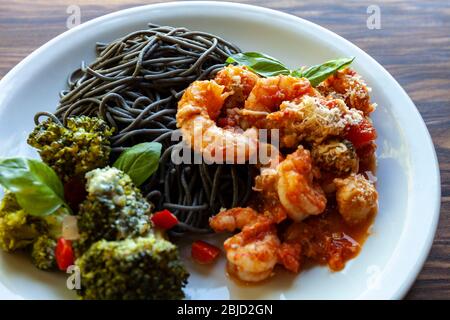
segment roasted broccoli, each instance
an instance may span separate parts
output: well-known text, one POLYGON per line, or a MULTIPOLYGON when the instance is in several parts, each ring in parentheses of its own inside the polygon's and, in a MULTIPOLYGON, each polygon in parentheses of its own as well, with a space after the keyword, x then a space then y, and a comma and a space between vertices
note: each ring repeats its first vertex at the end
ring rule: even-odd
POLYGON ((147 234, 151 227, 151 223, 149 219, 151 207, 149 203, 145 200, 138 188, 136 188, 132 182, 130 177, 123 172, 115 168, 106 167, 106 168, 94 170, 86 174, 88 195, 86 200, 80 205, 80 209, 78 215, 78 226, 80 238, 75 245, 77 255, 85 251, 93 243, 99 240, 104 239, 109 241, 137 237, 147 234))
POLYGON ((47 235, 43 235, 39 236, 33 244, 31 251, 31 256, 33 264, 38 268, 42 270, 48 270, 56 268, 55 249, 57 243, 55 239, 47 235))
POLYGON ((35 239, 46 231, 46 224, 42 219, 31 216, 22 209, 17 202, 16 197, 11 193, 7 192, 0 205, 0 247, 5 251, 10 252, 27 247, 33 243, 35 239))
POLYGON ((352 143, 346 140, 330 139, 320 144, 314 145, 311 151, 311 154, 315 164, 325 171, 332 173, 338 176, 347 175, 351 173, 357 173, 359 165, 359 160, 352 143))
POLYGON ((82 288, 77 292, 82 299, 124 299, 128 300, 139 299, 180 299, 184 298, 183 288, 187 282, 188 274, 179 258, 177 247, 161 237, 150 234, 149 236, 117 241, 109 241, 101 240, 92 245, 76 263, 80 270, 82 288))
POLYGON ((113 132, 102 119, 91 117, 82 116, 78 117, 69 118, 65 127, 49 119, 38 125, 30 135, 28 139, 28 144, 38 149, 42 160, 54 169, 61 179, 66 182, 73 177, 82 177, 86 173, 94 169, 103 167, 107 165, 109 161, 110 149, 110 143, 109 139, 113 132))
POLYGON ((5 190, 5 193, 3 198, 0 204, 0 217, 4 215, 6 213, 17 211, 21 209, 21 207, 18 203, 16 198, 14 194, 5 190))
POLYGON ((46 235, 50 238, 56 239, 61 236, 62 230, 62 222, 64 217, 70 213, 65 208, 61 208, 51 215, 42 217, 32 216, 22 209, 18 203, 14 194, 7 191, 0 205, 0 247, 5 251, 10 252, 27 247, 34 243, 41 235, 46 235))

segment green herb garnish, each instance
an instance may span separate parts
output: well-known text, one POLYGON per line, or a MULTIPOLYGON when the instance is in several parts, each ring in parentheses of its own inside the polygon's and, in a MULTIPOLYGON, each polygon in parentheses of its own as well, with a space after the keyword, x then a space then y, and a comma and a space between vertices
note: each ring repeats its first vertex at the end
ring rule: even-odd
POLYGON ((62 183, 53 169, 44 163, 38 160, 22 158, 9 158, 5 159, 0 159, 0 184, 6 189, 15 195, 20 206, 24 209, 31 215, 38 216, 43 216, 50 215, 62 206, 68 207, 64 200, 64 189, 62 183))
POLYGON ((350 58, 342 58, 328 61, 322 64, 315 65, 305 69, 301 73, 301 77, 305 77, 310 81, 311 85, 315 87, 339 70, 344 68, 351 64, 355 58, 354 57, 350 58))
POLYGON ((238 53, 227 58, 226 63, 236 63, 247 67, 254 72, 262 76, 267 77, 279 75, 289 75, 300 78, 304 77, 308 79, 312 86, 316 86, 339 70, 345 68, 353 62, 354 58, 342 58, 328 61, 322 64, 315 65, 307 68, 302 68, 294 70, 291 70, 278 60, 265 54, 254 52, 248 52, 244 53, 238 53))
POLYGON ((113 166, 129 175, 136 186, 139 186, 143 183, 158 169, 162 145, 156 142, 147 142, 145 143, 138 144, 123 152, 116 161, 113 166))
POLYGON ((283 63, 274 58, 267 55, 255 52, 248 52, 244 53, 238 53, 228 57, 226 61, 228 63, 233 63, 235 62, 241 65, 247 66, 251 70, 256 73, 262 76, 267 77, 279 75, 289 75, 291 72, 283 63))

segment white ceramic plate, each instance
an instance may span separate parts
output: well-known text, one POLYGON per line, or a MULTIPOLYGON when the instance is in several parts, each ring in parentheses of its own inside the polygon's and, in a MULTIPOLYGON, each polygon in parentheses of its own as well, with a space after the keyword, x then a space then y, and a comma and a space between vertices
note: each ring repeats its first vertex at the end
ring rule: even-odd
MULTIPOLYGON (((434 148, 425 125, 412 101, 388 72, 367 54, 349 42, 329 31, 302 19, 272 10, 240 4, 209 2, 185 2, 144 6, 118 12, 90 21, 59 36, 36 51, 14 68, 0 83, 0 156, 37 156, 26 144, 26 137, 33 127, 33 114, 38 111, 55 109, 58 99, 58 92, 64 88, 67 75, 80 64, 81 60, 91 61, 94 57, 94 42, 112 40, 137 29, 145 28, 148 21, 215 33, 235 43, 245 51, 260 51, 276 57, 294 67, 314 64, 342 56, 355 56, 354 68, 364 77, 373 90, 372 97, 379 106, 373 117, 378 134, 378 170, 379 212, 373 228, 373 235, 369 237, 358 257, 348 263, 343 272, 331 273, 326 267, 316 267, 294 276, 282 272, 264 285, 244 287, 236 284, 225 276, 224 260, 212 267, 201 267, 190 262, 187 248, 181 249, 192 275, 186 293, 190 299, 382 299, 401 298, 412 284, 427 257, 434 235, 439 213, 440 186, 438 166, 434 148)), ((1 253, 0 259, 0 298, 74 298, 75 294, 66 288, 65 275, 42 272, 34 268, 25 257, 1 253)))

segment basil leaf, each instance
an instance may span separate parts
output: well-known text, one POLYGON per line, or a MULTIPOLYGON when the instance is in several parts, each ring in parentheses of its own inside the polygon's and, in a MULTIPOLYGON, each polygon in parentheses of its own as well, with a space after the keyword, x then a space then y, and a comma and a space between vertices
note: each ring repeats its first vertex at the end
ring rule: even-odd
POLYGON ((339 70, 351 64, 355 58, 342 58, 328 61, 322 64, 312 66, 306 69, 302 72, 301 76, 307 78, 310 82, 313 87, 319 85, 320 83, 339 70))
POLYGON ((123 152, 116 161, 113 166, 129 175, 136 186, 139 186, 147 180, 158 168, 162 145, 156 142, 149 142, 138 144, 123 152))
POLYGON ((267 77, 279 75, 281 74, 286 75, 290 75, 290 70, 281 62, 274 58, 264 54, 255 52, 246 52, 232 55, 227 58, 226 63, 233 63, 235 62, 241 65, 247 66, 250 70, 262 76, 267 77))
POLYGON ((54 170, 44 163, 38 160, 22 158, 9 158, 0 160, 0 184, 6 189, 14 193, 20 206, 27 212, 32 215, 39 216, 45 216, 51 214, 61 207, 66 205, 64 201, 64 189, 62 183, 54 170))
POLYGON ((226 61, 228 63, 233 63, 235 62, 241 65, 247 66, 252 71, 262 76, 267 77, 279 75, 290 75, 294 77, 302 78, 303 77, 308 79, 313 87, 318 85, 339 70, 346 67, 352 63, 355 58, 342 58, 328 61, 324 63, 306 68, 304 67, 294 70, 289 70, 283 63, 276 59, 265 54, 254 52, 247 52, 245 53, 239 53, 228 57, 226 61))

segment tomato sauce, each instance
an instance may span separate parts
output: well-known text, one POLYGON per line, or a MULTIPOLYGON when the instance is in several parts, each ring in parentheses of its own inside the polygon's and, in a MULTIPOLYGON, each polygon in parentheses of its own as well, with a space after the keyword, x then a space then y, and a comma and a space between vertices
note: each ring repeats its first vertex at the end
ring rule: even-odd
MULTIPOLYGON (((299 239, 294 240, 301 242, 301 251, 302 259, 301 270, 316 264, 327 265, 333 271, 338 271, 344 268, 347 261, 357 256, 370 233, 370 229, 377 213, 371 215, 364 221, 356 225, 351 225, 347 224, 339 213, 337 207, 334 197, 328 199, 327 208, 325 212, 317 216, 313 216, 309 217, 300 223, 302 225, 299 239)), ((376 146, 373 142, 358 151, 360 159, 359 173, 367 176, 367 170, 374 174, 376 173, 376 158, 375 154, 376 146)))
MULTIPOLYGON (((365 241, 370 234, 370 229, 377 214, 373 214, 364 221, 356 225, 348 225, 338 211, 334 194, 329 194, 327 201, 327 206, 326 211, 316 216, 311 216, 299 223, 295 223, 290 220, 283 221, 278 227, 279 237, 282 243, 286 243, 288 248, 285 253, 287 256, 293 252, 297 255, 300 254, 299 267, 295 265, 290 270, 296 272, 315 265, 327 265, 333 271, 338 271, 343 269, 347 261, 356 257, 359 253, 365 241)), ((360 150, 360 162, 359 173, 367 176, 367 170, 375 175, 376 163, 375 153, 376 145, 373 143, 360 150)), ((280 250, 280 259, 283 260, 283 250, 280 250)))
MULTIPOLYGON (((348 225, 338 211, 334 193, 330 193, 327 198, 327 206, 324 212, 316 216, 311 216, 300 222, 294 222, 282 215, 284 210, 277 212, 276 200, 270 210, 272 217, 276 221, 284 220, 277 225, 278 235, 282 244, 278 254, 280 263, 287 269, 296 273, 317 265, 327 266, 332 271, 341 271, 345 266, 346 262, 356 257, 361 250, 364 243, 370 234, 376 213, 372 214, 364 221, 356 225, 348 225), (297 258, 291 269, 285 262, 292 258, 293 253, 297 258), (283 253, 287 258, 283 260, 283 253)), ((365 175, 368 179, 368 170, 375 176, 376 170, 375 143, 371 142, 357 151, 360 160, 358 173, 365 175)), ((266 200, 274 199, 277 195, 267 194, 263 196, 258 193, 254 193, 248 204, 260 213, 271 206, 266 200)), ((251 283, 245 283, 229 273, 233 280, 242 285, 254 285, 251 283)), ((259 285, 267 280, 256 283, 259 285)))
POLYGON ((346 223, 337 210, 334 204, 327 208, 326 212, 320 215, 307 218, 302 223, 300 235, 295 241, 301 243, 301 269, 311 266, 315 264, 326 265, 333 271, 338 271, 344 268, 347 261, 357 256, 370 232, 370 228, 373 222, 375 215, 370 216, 367 220, 355 226, 351 226, 346 223))

